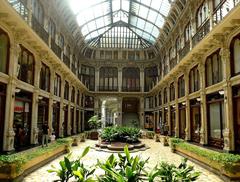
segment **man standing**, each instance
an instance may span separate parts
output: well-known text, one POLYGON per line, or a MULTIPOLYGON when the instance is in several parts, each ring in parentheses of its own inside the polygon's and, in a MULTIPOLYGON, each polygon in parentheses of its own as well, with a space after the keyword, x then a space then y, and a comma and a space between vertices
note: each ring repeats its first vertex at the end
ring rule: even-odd
POLYGON ((49 128, 47 123, 46 121, 43 125, 42 130, 42 147, 44 147, 44 144, 46 140, 46 146, 48 146, 48 140, 49 128))

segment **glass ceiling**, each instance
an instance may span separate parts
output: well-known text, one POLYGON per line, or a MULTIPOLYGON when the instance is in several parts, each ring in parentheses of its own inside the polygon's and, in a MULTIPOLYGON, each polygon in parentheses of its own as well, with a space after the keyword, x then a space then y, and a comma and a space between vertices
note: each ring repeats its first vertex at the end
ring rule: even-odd
POLYGON ((165 19, 169 12, 171 5, 172 0, 69 0, 71 8, 76 16, 78 24, 81 28, 81 31, 85 39, 86 43, 93 47, 112 48, 138 48, 136 49, 151 47, 155 42, 159 35, 159 29, 164 25, 165 19))

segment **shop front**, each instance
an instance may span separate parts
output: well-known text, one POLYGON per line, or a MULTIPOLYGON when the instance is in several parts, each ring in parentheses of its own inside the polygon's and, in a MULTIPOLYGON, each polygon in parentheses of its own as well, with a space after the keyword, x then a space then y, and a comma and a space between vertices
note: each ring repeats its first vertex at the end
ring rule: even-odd
POLYGON ((200 102, 196 100, 198 99, 194 99, 190 101, 190 118, 191 122, 190 120, 191 132, 191 141, 198 143, 200 142, 200 137, 201 121, 201 113, 200 102))
POLYGON ((171 110, 170 114, 171 118, 170 117, 171 121, 170 120, 171 123, 171 136, 175 136, 176 132, 175 134, 176 120, 176 112, 175 107, 171 106, 171 110))
POLYGON ((74 129, 75 128, 74 121, 74 107, 71 107, 71 118, 70 122, 71 126, 71 135, 74 135, 75 134, 74 129))
POLYGON ((186 121, 186 103, 184 102, 182 103, 180 103, 179 106, 179 137, 183 139, 185 139, 185 135, 186 121))
POLYGON ((38 101, 39 99, 38 106, 38 120, 37 125, 39 130, 38 139, 39 144, 43 143, 42 142, 42 138, 43 126, 44 123, 48 123, 48 119, 49 103, 49 99, 45 98, 44 98, 41 96, 39 96, 38 101))
POLYGON ((58 102, 54 102, 53 107, 52 123, 52 127, 54 131, 53 130, 53 134, 57 137, 55 138, 59 138, 59 133, 60 127, 59 129, 60 125, 59 127, 60 117, 60 103, 58 102))
POLYGON ((233 112, 233 116, 235 132, 235 149, 239 154, 240 152, 240 84, 239 86, 233 87, 233 103, 234 101, 233 105, 234 107, 233 112))
POLYGON ((31 125, 32 105, 32 93, 24 91, 20 91, 19 93, 16 93, 15 97, 14 116, 14 121, 13 126, 15 133, 15 135, 14 146, 17 151, 25 149, 29 147, 30 147, 31 129, 31 125))
POLYGON ((3 140, 4 128, 5 112, 5 108, 6 92, 6 85, 1 83, 0 84, 0 152, 4 151, 3 150, 3 140))

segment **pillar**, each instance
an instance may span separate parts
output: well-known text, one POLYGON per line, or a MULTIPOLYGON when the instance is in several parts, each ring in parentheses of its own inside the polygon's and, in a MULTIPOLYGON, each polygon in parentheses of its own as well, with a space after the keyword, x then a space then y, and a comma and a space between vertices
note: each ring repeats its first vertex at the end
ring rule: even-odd
POLYGON ((179 137, 180 136, 179 131, 179 123, 180 125, 179 120, 179 114, 178 99, 178 79, 176 78, 174 82, 175 88, 175 118, 176 116, 175 120, 176 124, 175 122, 175 137, 179 137))
POLYGON ((207 105, 205 89, 206 83, 205 66, 204 62, 200 62, 198 66, 199 73, 200 79, 200 91, 201 109, 201 121, 200 138, 200 144, 205 145, 208 143, 207 128, 207 105))
POLYGON ((189 69, 187 72, 186 70, 184 74, 185 86, 185 94, 186 102, 185 100, 186 104, 186 121, 185 136, 185 140, 189 141, 191 138, 191 130, 190 125, 191 127, 190 120, 190 107, 189 92, 189 69))
POLYGON ((121 92, 122 88, 122 69, 120 66, 118 69, 118 91, 121 92))
POLYGON ((224 117, 225 126, 223 134, 224 140, 224 150, 229 151, 234 151, 235 147, 234 136, 234 132, 233 113, 233 109, 232 102, 233 104, 232 93, 232 88, 230 80, 231 76, 231 72, 230 67, 231 69, 230 58, 230 53, 229 48, 222 48, 220 52, 222 60, 223 74, 224 87, 223 85, 224 93, 224 105, 225 119, 224 117))
POLYGON ((140 69, 140 91, 143 92, 144 92, 144 69, 142 66, 140 69))
POLYGON ((95 91, 99 91, 99 83, 100 71, 99 73, 100 68, 96 67, 95 70, 95 91))

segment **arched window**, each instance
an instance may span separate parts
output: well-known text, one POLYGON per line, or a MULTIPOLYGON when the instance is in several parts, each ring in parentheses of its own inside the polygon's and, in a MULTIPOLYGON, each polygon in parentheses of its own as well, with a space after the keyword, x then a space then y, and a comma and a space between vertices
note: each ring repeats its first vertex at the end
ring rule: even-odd
POLYGON ((54 22, 50 19, 48 25, 48 32, 52 39, 53 40, 55 40, 56 30, 56 26, 54 22))
POLYGON ((193 68, 192 68, 189 74, 189 92, 192 93, 198 91, 200 88, 199 74, 198 67, 196 66, 193 68))
POLYGON ((76 88, 72 87, 71 100, 71 102, 75 102, 75 89, 76 88))
POLYGON ((185 96, 185 84, 184 75, 182 75, 178 80, 178 98, 180 98, 184 96, 185 96))
POLYGON ((49 67, 44 64, 42 64, 42 66, 40 74, 40 87, 41 89, 49 92, 50 90, 50 71, 49 67))
POLYGON ((18 75, 18 79, 22 80, 23 81, 33 85, 34 79, 34 57, 32 53, 27 50, 27 49, 22 46, 19 47, 21 47, 21 51, 19 56, 18 63, 20 67, 20 70, 18 75))
POLYGON ((39 1, 40 0, 32 0, 32 8, 34 17, 36 18, 41 25, 44 25, 44 13, 43 8, 39 1))
POLYGON ((232 41, 230 46, 231 54, 231 69, 232 67, 231 71, 233 77, 234 76, 240 74, 240 34, 239 34, 235 37, 234 37, 232 41))
POLYGON ((185 44, 190 41, 191 35, 191 27, 190 23, 188 23, 185 28, 184 31, 184 42, 185 44))
POLYGON ((54 95, 59 96, 60 98, 61 94, 61 77, 57 74, 55 74, 54 87, 54 95))
POLYGON ((170 85, 170 101, 176 100, 175 99, 175 88, 174 83, 173 81, 170 85))
POLYGON ((219 50, 212 54, 213 55, 208 56, 205 65, 206 69, 206 82, 207 86, 210 86, 220 82, 223 78, 222 67, 222 63, 221 58, 219 52, 221 50, 219 50))
POLYGON ((64 99, 68 100, 69 98, 69 84, 66 80, 65 82, 64 95, 64 99))
POLYGON ((123 86, 122 91, 140 91, 140 72, 139 68, 129 67, 127 68, 123 68, 123 86))
POLYGON ((144 82, 145 82, 144 84, 145 88, 144 86, 144 91, 147 92, 150 90, 156 85, 158 76, 158 71, 157 66, 149 66, 151 67, 146 67, 144 71, 144 75, 145 79, 144 82))
POLYGON ((64 46, 64 38, 62 34, 60 34, 58 38, 58 43, 59 47, 63 50, 64 46))
POLYGON ((198 8, 197 13, 197 18, 196 16, 197 22, 197 28, 201 27, 205 22, 208 18, 209 14, 208 7, 208 1, 207 1, 203 2, 203 4, 198 8))
POLYGON ((99 90, 100 91, 117 91, 118 89, 118 69, 113 67, 101 67, 100 69, 99 90))
POLYGON ((8 71, 9 57, 9 51, 10 43, 8 35, 1 29, 0 30, 0 72, 6 73, 7 75, 8 71))

